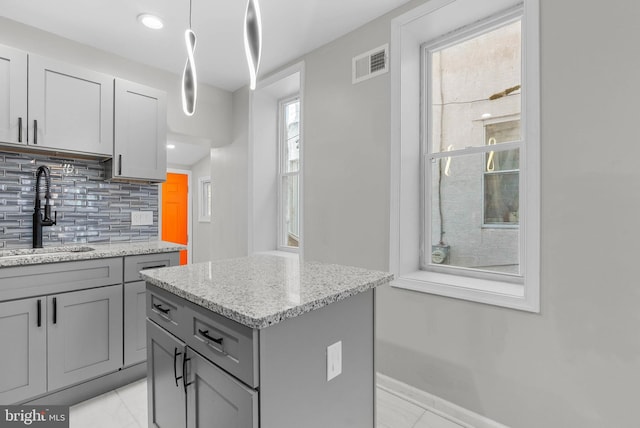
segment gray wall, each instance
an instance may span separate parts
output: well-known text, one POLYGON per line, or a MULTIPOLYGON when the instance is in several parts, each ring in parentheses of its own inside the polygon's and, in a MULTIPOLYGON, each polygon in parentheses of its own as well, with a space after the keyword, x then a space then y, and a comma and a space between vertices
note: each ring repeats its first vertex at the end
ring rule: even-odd
MULTIPOLYGON (((51 212, 57 211, 57 225, 43 228, 43 242, 45 246, 75 243, 101 243, 158 240, 158 185, 148 184, 111 183, 105 182, 104 164, 99 161, 54 159, 42 156, 26 155, 0 152, 0 248, 30 248, 32 244, 32 228, 35 198, 35 172, 40 165, 48 166, 51 172, 51 192, 54 205, 51 212), (132 211, 153 211, 153 225, 131 226, 131 215, 132 211)), ((44 196, 45 180, 41 179, 41 196, 44 196)))
MULTIPOLYGON (((640 30, 635 18, 640 15, 640 3, 617 0, 604 4, 596 2, 541 0, 542 200, 541 314, 535 314, 385 287, 378 292, 377 309, 378 367, 379 371, 510 426, 526 428, 553 427, 625 427, 638 425, 637 398, 640 392, 640 297, 637 238, 634 233, 640 213, 640 170, 637 165, 640 149, 637 143, 637 99, 640 93, 639 62, 636 53, 640 30)), ((302 58, 306 63, 305 96, 305 258, 388 270, 390 111, 390 82, 387 74, 353 86, 351 82, 351 57, 390 41, 390 18, 408 10, 405 6, 302 58)), ((241 236, 247 220, 240 211, 226 227, 239 233, 215 244, 221 253, 241 236)), ((230 193, 246 192, 246 183, 230 180, 218 183, 230 193)), ((228 168, 246 167, 237 157, 228 168)), ((234 114, 246 115, 246 110, 235 104, 234 114)), ((236 93, 234 100, 248 98, 244 91, 236 93)))
POLYGON ((248 127, 249 113, 249 92, 247 87, 237 90, 233 95, 233 110, 232 143, 226 146, 212 149, 211 160, 212 198, 212 245, 211 258, 215 259, 245 256, 248 250, 248 127))

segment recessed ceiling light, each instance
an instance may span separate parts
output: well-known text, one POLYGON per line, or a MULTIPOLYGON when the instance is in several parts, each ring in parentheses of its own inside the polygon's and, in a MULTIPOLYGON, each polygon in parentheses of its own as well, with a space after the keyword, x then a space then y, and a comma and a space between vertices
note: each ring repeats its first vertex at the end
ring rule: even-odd
POLYGON ((166 148, 167 147, 169 149, 174 149, 175 147, 175 145, 173 144, 167 144, 166 148))
POLYGON ((146 14, 141 14, 137 16, 138 21, 148 28, 157 30, 163 28, 163 21, 158 17, 154 15, 144 13, 146 14))

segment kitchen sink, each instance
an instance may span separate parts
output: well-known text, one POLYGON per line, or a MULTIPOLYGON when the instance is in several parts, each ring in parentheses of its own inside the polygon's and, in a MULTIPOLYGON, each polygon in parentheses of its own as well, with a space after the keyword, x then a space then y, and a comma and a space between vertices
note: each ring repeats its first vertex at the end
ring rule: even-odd
POLYGON ((40 256, 50 254, 59 254, 78 253, 92 251, 95 249, 88 246, 62 246, 60 247, 54 247, 30 249, 18 249, 0 250, 0 259, 12 258, 29 257, 40 256))

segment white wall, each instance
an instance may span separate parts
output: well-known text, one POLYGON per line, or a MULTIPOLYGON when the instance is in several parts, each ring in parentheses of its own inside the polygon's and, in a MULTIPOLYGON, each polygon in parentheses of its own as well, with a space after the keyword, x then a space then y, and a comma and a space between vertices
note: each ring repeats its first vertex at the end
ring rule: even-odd
POLYGON ((230 92, 204 84, 199 85, 198 107, 195 114, 189 118, 182 112, 180 86, 182 70, 177 70, 175 74, 133 62, 122 57, 96 49, 8 19, 0 17, 0 43, 9 46, 70 63, 160 89, 167 92, 167 112, 168 132, 175 134, 209 139, 214 147, 227 144, 231 141, 231 110, 232 96, 230 92))
MULTIPOLYGON (((605 3, 570 0, 541 0, 542 194, 541 314, 535 314, 386 287, 377 292, 377 364, 379 371, 507 425, 522 428, 557 427, 625 427, 638 425, 637 400, 640 390, 640 299, 637 228, 640 215, 640 147, 637 135, 640 57, 636 55, 640 29, 635 20, 640 14, 640 3, 617 0, 605 3)), ((390 111, 390 83, 388 74, 351 86, 351 57, 390 41, 390 19, 423 1, 417 0, 301 58, 306 62, 305 95, 305 251, 307 260, 327 261, 388 270, 390 111)), ((236 220, 226 226, 239 234, 226 237, 235 242, 247 220, 239 211, 236 220)), ((230 179, 219 184, 241 194, 246 183, 230 179)), ((246 167, 240 158, 229 156, 228 169, 246 167)), ((233 100, 246 103, 247 93, 237 92, 233 100)), ((234 105, 234 114, 246 115, 246 106, 234 105)), ((241 145, 231 152, 242 157, 241 145)))

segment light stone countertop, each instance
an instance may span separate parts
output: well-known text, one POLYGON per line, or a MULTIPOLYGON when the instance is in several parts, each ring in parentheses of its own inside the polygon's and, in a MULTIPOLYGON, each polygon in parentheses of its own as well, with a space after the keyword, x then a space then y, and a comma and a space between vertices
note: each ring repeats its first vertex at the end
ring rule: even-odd
POLYGON ((188 265, 146 270, 140 275, 150 283, 198 305, 249 327, 260 329, 349 297, 387 283, 394 278, 390 273, 340 265, 314 262, 299 262, 298 257, 271 255, 255 255, 249 257, 221 260, 188 265))
POLYGON ((53 263, 71 261, 97 259, 126 256, 172 252, 187 249, 184 245, 161 241, 152 241, 148 242, 134 242, 103 244, 77 244, 65 246, 46 247, 39 249, 0 249, 0 268, 6 267, 53 263))

